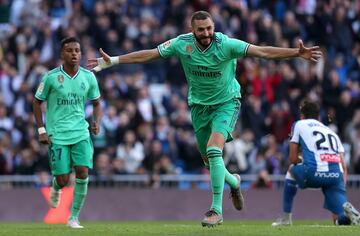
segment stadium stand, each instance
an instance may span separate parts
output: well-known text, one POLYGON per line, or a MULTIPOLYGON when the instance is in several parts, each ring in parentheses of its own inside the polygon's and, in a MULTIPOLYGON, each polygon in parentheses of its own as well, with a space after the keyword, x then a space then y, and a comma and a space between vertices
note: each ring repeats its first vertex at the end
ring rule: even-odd
MULTIPOLYGON (((47 147, 39 145, 31 106, 32 98, 43 74, 48 70, 58 65, 59 41, 66 36, 77 36, 81 41, 84 67, 88 58, 99 57, 98 48, 102 48, 113 56, 139 49, 152 48, 178 34, 188 32, 190 14, 196 10, 208 10, 214 18, 216 30, 254 44, 296 47, 297 39, 301 38, 308 45, 320 45, 325 55, 318 64, 311 64, 299 59, 286 61, 267 61, 251 58, 239 59, 237 67, 237 78, 242 87, 242 106, 234 140, 225 146, 225 160, 230 171, 249 175, 254 187, 271 187, 267 181, 276 180, 276 175, 285 174, 288 163, 287 157, 288 137, 293 122, 299 118, 298 105, 303 98, 309 97, 322 103, 322 120, 338 132, 346 147, 346 160, 350 174, 360 174, 360 0, 338 0, 317 1, 313 0, 291 1, 277 0, 273 1, 167 0, 98 1, 90 0, 16 0, 10 1, 2 0, 0 7, 0 174, 13 179, 31 176, 42 179, 39 184, 46 184, 49 178, 47 147)), ((95 148, 93 182, 109 184, 120 176, 126 180, 126 175, 145 178, 144 184, 159 188, 166 175, 181 179, 183 175, 195 176, 208 175, 197 150, 186 100, 186 82, 178 60, 157 61, 151 64, 118 66, 96 75, 101 88, 103 116, 100 135, 92 137, 95 148)), ((86 112, 90 118, 91 110, 89 105, 86 112)))

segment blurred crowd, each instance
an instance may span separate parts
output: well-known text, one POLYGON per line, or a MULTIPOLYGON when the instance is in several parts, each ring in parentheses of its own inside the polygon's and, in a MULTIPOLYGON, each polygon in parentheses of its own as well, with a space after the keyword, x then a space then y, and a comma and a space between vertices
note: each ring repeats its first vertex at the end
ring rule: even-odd
MULTIPOLYGON (((82 50, 82 66, 86 66, 87 58, 99 57, 98 49, 102 48, 111 55, 118 55, 136 50, 153 48, 163 42, 180 34, 190 32, 189 18, 195 10, 208 10, 214 18, 216 30, 253 44, 286 47, 297 47, 299 38, 308 46, 319 45, 325 55, 317 64, 298 59, 277 61, 268 61, 255 58, 238 59, 237 78, 242 88, 242 106, 233 142, 226 144, 223 158, 230 171, 245 174, 257 174, 259 178, 254 187, 268 187, 272 185, 267 180, 269 174, 284 174, 288 166, 288 140, 292 123, 299 119, 298 104, 305 98, 315 99, 322 104, 322 121, 338 132, 346 148, 346 161, 350 173, 360 175, 360 0, 271 0, 86 0, 0 0, 0 175, 29 175, 49 172, 47 147, 39 144, 31 105, 34 94, 43 74, 61 63, 59 56, 59 42, 63 37, 74 36, 80 38, 82 50)), ((100 134, 93 137, 95 151, 93 177, 105 181, 115 174, 150 174, 155 183, 159 174, 206 174, 193 132, 187 99, 187 85, 180 63, 176 58, 140 65, 120 65, 96 74, 100 86, 103 115, 100 134)), ((91 119, 92 110, 90 103, 86 108, 87 119, 91 119)))

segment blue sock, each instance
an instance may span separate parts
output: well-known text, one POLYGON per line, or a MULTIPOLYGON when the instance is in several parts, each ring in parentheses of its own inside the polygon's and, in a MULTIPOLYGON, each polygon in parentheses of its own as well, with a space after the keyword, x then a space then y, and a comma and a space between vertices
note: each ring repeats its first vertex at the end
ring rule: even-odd
POLYGON ((291 213, 292 211, 293 200, 297 192, 296 180, 295 182, 295 180, 287 179, 286 178, 285 183, 283 195, 283 211, 286 213, 291 213))
POLYGON ((344 215, 342 214, 343 215, 338 215, 338 224, 341 225, 349 225, 351 224, 351 220, 344 215))

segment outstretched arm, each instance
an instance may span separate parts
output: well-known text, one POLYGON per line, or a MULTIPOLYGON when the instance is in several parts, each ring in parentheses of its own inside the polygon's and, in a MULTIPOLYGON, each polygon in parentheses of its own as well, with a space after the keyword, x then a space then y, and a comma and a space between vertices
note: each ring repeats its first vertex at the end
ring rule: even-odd
POLYGON ((102 57, 101 58, 91 59, 88 60, 88 68, 98 72, 111 66, 118 64, 135 64, 151 62, 152 61, 160 58, 161 57, 159 52, 158 52, 157 48, 147 50, 143 50, 130 53, 118 56, 111 57, 100 48, 100 50, 99 51, 102 57))
POLYGON ((309 48, 305 47, 302 41, 303 40, 299 40, 299 47, 297 48, 282 48, 278 47, 262 46, 250 45, 247 52, 247 55, 257 57, 269 59, 281 59, 298 57, 315 62, 322 56, 322 52, 320 51, 318 46, 310 47, 309 48))

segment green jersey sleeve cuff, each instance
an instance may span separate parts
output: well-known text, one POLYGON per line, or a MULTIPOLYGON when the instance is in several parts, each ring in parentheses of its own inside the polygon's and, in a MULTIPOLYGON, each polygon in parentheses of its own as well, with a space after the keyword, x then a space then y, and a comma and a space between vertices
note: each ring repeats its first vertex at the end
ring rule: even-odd
POLYGON ((89 98, 89 100, 96 100, 100 98, 100 95, 97 96, 93 98, 89 98))
POLYGON ((157 49, 159 53, 162 58, 166 58, 165 57, 162 53, 160 48, 160 44, 158 47, 157 45, 157 49))
POLYGON ((246 56, 248 51, 248 49, 250 45, 248 42, 247 44, 244 51, 244 56, 246 56))
POLYGON ((39 97, 39 96, 35 94, 35 98, 38 98, 36 99, 43 101, 47 99, 45 98, 39 97))

